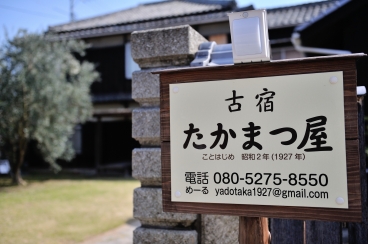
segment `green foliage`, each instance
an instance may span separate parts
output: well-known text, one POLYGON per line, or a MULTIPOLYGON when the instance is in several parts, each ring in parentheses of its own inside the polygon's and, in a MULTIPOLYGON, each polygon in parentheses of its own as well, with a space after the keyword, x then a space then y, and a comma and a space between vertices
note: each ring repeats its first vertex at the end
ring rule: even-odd
POLYGON ((92 115, 92 105, 89 90, 91 83, 98 78, 98 74, 94 70, 93 64, 86 62, 80 63, 72 54, 84 55, 84 50, 87 46, 83 42, 74 40, 58 40, 55 36, 47 35, 31 34, 22 30, 11 40, 7 40, 6 44, 0 49, 0 133, 2 145, 12 166, 22 163, 26 146, 30 140, 36 140, 39 149, 45 160, 55 169, 59 169, 55 159, 62 159, 69 160, 73 158, 74 154, 70 141, 74 126, 87 120, 92 115))

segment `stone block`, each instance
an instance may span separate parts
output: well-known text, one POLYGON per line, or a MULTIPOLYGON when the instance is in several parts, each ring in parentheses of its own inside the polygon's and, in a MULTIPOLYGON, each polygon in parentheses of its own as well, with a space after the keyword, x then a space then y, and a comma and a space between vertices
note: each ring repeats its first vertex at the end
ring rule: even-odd
POLYGON ((135 148, 132 153, 132 176, 137 179, 141 181, 142 186, 161 186, 161 148, 135 148))
POLYGON ((152 229, 141 227, 138 228, 133 231, 133 243, 136 244, 169 244, 167 243, 174 244, 198 244, 198 236, 196 230, 178 230, 156 229, 152 229))
POLYGON ((132 137, 139 141, 142 146, 160 146, 160 109, 157 107, 144 107, 138 108, 133 110, 132 115, 132 137))
POLYGON ((202 223, 201 221, 202 229, 202 244, 231 244, 238 243, 239 227, 239 217, 235 216, 210 215, 209 215, 202 215, 202 223))
POLYGON ((149 70, 145 70, 137 71, 133 72, 132 79, 132 98, 136 101, 142 106, 159 106, 160 100, 160 94, 159 75, 150 73, 155 70, 160 70, 158 69, 151 69, 149 70))
POLYGON ((200 44, 207 41, 207 40, 190 26, 188 25, 182 25, 182 26, 154 29, 142 31, 136 31, 131 34, 132 52, 132 56, 135 62, 137 62, 141 68, 163 67, 168 66, 178 66, 189 65, 194 58, 194 56, 200 44))
POLYGON ((162 203, 162 188, 156 188, 142 187, 134 189, 134 211, 133 209, 134 218, 140 220, 142 225, 169 227, 182 226, 189 227, 195 220, 196 222, 197 215, 195 214, 173 213, 169 212, 163 212, 162 203))

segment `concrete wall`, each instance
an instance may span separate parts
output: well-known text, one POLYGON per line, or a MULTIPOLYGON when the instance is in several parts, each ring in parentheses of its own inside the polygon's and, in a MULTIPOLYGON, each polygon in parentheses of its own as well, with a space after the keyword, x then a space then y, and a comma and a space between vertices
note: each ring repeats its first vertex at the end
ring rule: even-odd
POLYGON ((150 73, 154 70, 189 66, 200 44, 207 40, 189 26, 182 26, 133 32, 131 37, 132 49, 132 56, 142 69, 133 73, 132 82, 132 96, 141 106, 134 110, 132 116, 133 123, 132 133, 134 138, 139 141, 142 147, 133 150, 132 159, 133 177, 141 181, 141 187, 134 190, 134 218, 140 220, 142 225, 134 231, 133 243, 178 243, 183 244, 206 243, 238 243, 238 217, 190 214, 176 213, 165 213, 162 209, 161 164, 160 133, 160 99, 159 76, 150 73))

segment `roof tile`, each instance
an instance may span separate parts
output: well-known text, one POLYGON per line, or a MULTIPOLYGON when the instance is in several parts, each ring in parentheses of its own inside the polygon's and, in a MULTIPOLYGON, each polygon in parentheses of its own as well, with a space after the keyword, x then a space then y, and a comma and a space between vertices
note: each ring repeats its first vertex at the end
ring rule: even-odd
POLYGON ((222 5, 218 4, 205 4, 182 1, 165 1, 148 4, 143 4, 136 7, 96 17, 73 22, 66 24, 59 25, 51 27, 50 29, 57 32, 61 32, 70 31, 78 29, 94 28, 98 27, 105 26, 138 22, 179 16, 196 14, 213 11, 217 11, 222 9, 222 5))
POLYGON ((270 29, 275 28, 281 28, 289 26, 295 26, 299 24, 307 22, 326 12, 329 9, 338 5, 339 5, 339 0, 332 0, 330 1, 325 1, 299 5, 287 7, 271 9, 267 9, 268 26, 270 29))
MULTIPOLYGON (((233 1, 216 0, 208 1, 211 3, 218 1, 219 4, 202 4, 203 0, 172 0, 168 1, 164 1, 148 4, 144 4, 134 8, 128 9, 113 13, 57 26, 49 27, 49 31, 54 31, 59 33, 61 37, 74 37, 79 38, 95 36, 106 34, 129 33, 136 30, 140 30, 186 24, 195 25, 195 24, 225 21, 228 19, 227 14, 230 10, 219 3, 233 1)), ((342 0, 329 0, 299 5, 270 9, 267 10, 268 20, 268 29, 274 29, 279 28, 292 27, 312 21, 317 17, 325 13, 330 9, 339 5, 342 0)), ((254 7, 249 5, 248 10, 254 7)))

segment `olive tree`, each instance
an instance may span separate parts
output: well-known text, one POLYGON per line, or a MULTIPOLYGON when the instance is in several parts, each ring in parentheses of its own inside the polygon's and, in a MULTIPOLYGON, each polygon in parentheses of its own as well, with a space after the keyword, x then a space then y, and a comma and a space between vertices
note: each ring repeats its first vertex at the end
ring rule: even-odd
POLYGON ((28 143, 32 140, 37 141, 37 146, 45 161, 49 163, 55 171, 60 169, 56 162, 57 159, 71 160, 75 156, 70 140, 75 124, 85 122, 92 114, 92 106, 89 87, 98 77, 98 73, 94 71, 93 64, 86 62, 79 62, 75 57, 79 55, 83 56, 86 46, 83 42, 74 40, 60 40, 50 34, 35 34, 20 30, 13 39, 9 39, 0 47, 0 134, 1 146, 7 157, 11 167, 13 184, 26 184, 19 173, 23 163, 28 143))

